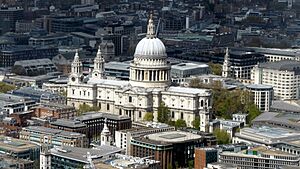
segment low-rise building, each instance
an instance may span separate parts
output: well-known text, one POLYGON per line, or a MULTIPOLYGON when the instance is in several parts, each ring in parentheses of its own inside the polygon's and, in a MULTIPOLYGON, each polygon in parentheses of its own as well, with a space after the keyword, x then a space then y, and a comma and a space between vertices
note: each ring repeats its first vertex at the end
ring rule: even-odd
POLYGON ((34 161, 26 159, 14 158, 9 156, 1 155, 0 156, 0 168, 7 169, 34 169, 34 161))
POLYGON ((65 131, 57 129, 53 129, 40 126, 30 126, 22 129, 20 133, 20 139, 30 141, 40 145, 45 144, 47 144, 53 146, 63 146, 82 147, 88 147, 88 144, 87 139, 85 134, 78 133, 65 131))
POLYGON ((75 120, 87 125, 88 129, 88 132, 87 137, 89 138, 89 142, 99 142, 100 140, 100 131, 102 131, 104 126, 105 120, 106 118, 107 120, 107 125, 114 140, 115 132, 119 130, 127 129, 131 128, 132 124, 130 117, 126 116, 117 115, 109 113, 95 112, 88 112, 81 116, 76 117, 75 120))
POLYGON ((68 77, 60 76, 59 76, 56 78, 48 80, 49 81, 42 84, 42 89, 50 91, 57 93, 59 93, 63 94, 67 92, 68 77))
POLYGON ((0 96, 0 108, 1 108, 7 112, 7 114, 11 114, 13 113, 27 111, 31 108, 36 105, 36 102, 33 100, 27 97, 16 96, 14 95, 1 93, 0 96))
POLYGON ((75 168, 94 168, 96 167, 98 163, 102 163, 108 160, 110 160, 113 155, 122 151, 120 150, 122 149, 111 146, 103 145, 105 146, 100 146, 92 149, 88 148, 70 147, 69 146, 55 147, 50 149, 47 147, 43 146, 41 150, 40 163, 40 168, 75 168))
POLYGON ((66 104, 66 98, 56 93, 51 92, 44 90, 32 87, 22 87, 22 88, 12 91, 11 94, 24 97, 28 97, 36 101, 36 102, 45 103, 66 104))
POLYGON ((41 118, 50 117, 59 119, 61 118, 65 118, 67 119, 72 118, 76 115, 76 111, 74 107, 65 105, 63 104, 57 104, 49 102, 50 103, 41 103, 38 105, 32 108, 34 113, 36 117, 41 118))
POLYGON ((27 60, 17 61, 15 62, 13 67, 12 68, 12 72, 18 75, 30 76, 34 76, 46 74, 52 72, 56 72, 57 70, 56 66, 53 63, 50 59, 36 59, 34 60, 27 60))
MULTIPOLYGON (((158 125, 152 125, 150 124, 145 127, 129 128, 131 129, 120 130, 115 132, 115 140, 116 146, 125 150, 126 154, 130 154, 131 148, 130 144, 131 140, 135 137, 140 137, 149 134, 163 132, 170 131, 174 131, 175 129, 175 127, 169 126, 170 125, 156 123, 158 125)), ((154 123, 156 122, 152 122, 154 123)))
POLYGON ((271 149, 267 147, 260 146, 251 149, 242 151, 237 153, 231 152, 222 152, 220 155, 220 161, 224 163, 237 165, 238 167, 243 168, 257 168, 264 169, 275 168, 279 168, 283 166, 299 166, 300 157, 297 155, 288 154, 288 153, 273 149, 271 149))
POLYGON ((184 79, 194 75, 198 75, 207 74, 210 72, 210 69, 208 65, 206 64, 187 63, 179 63, 181 64, 172 65, 171 67, 171 71, 172 81, 180 83, 180 82, 184 81, 184 79))
POLYGON ((40 152, 40 148, 39 146, 28 141, 20 140, 22 139, 17 139, 9 137, 0 136, 0 145, 1 153, 6 154, 14 158, 25 159, 35 160, 39 159, 40 152))
POLYGON ((235 135, 232 139, 233 144, 234 143, 244 143, 258 145, 271 145, 275 143, 282 142, 288 140, 295 140, 300 139, 300 133, 295 130, 286 129, 278 127, 260 126, 259 127, 255 127, 247 128, 240 129, 240 132, 235 134, 235 135))

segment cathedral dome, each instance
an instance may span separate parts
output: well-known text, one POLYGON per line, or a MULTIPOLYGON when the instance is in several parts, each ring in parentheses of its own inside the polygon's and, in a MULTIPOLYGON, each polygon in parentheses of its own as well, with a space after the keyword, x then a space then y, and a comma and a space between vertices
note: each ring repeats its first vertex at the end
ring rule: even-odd
POLYGON ((164 45, 161 40, 155 37, 156 38, 151 38, 145 37, 139 42, 136 48, 134 56, 137 57, 146 57, 153 56, 153 57, 157 56, 161 57, 162 56, 166 56, 166 50, 164 45))
POLYGON ((167 56, 165 47, 162 41, 155 36, 155 26, 154 26, 152 17, 151 15, 147 28, 147 36, 140 41, 137 45, 136 47, 134 56, 137 57, 145 58, 149 58, 166 57, 167 56))

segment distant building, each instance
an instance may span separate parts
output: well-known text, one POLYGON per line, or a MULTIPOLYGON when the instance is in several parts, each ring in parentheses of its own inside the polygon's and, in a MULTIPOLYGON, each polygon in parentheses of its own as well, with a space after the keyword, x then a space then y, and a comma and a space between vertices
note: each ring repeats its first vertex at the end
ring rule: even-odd
POLYGON ((40 126, 30 126, 22 129, 20 133, 20 139, 30 141, 40 145, 47 144, 51 146, 63 146, 82 147, 88 147, 88 143, 87 140, 86 135, 79 133, 65 131, 57 129, 53 129, 40 126))
POLYGON ((23 46, 17 45, 19 46, 8 46, 1 49, 0 50, 0 67, 8 67, 13 66, 16 61, 23 60, 39 59, 46 58, 50 58, 50 59, 58 54, 58 49, 54 47, 39 47, 23 46))
POLYGON ((71 132, 75 132, 84 134, 88 136, 88 129, 87 125, 79 121, 68 119, 58 119, 55 121, 51 121, 49 127, 49 128, 58 129, 71 132))
POLYGON ((52 33, 54 34, 49 34, 45 36, 31 37, 30 37, 29 41, 29 45, 34 46, 67 46, 71 44, 72 42, 72 38, 71 36, 64 33, 52 33))
POLYGON ((206 167, 208 163, 211 163, 218 162, 218 149, 214 148, 195 148, 195 152, 194 167, 196 169, 204 169, 206 167))
POLYGON ((18 96, 27 97, 32 98, 30 99, 37 101, 35 102, 46 103, 50 103, 65 104, 66 102, 66 98, 56 93, 54 93, 40 89, 32 87, 24 87, 19 89, 18 89, 11 92, 11 94, 18 96))
POLYGON ((1 7, 0 10, 0 24, 2 29, 2 33, 9 32, 14 32, 15 30, 15 25, 18 20, 22 20, 24 17, 24 13, 23 15, 24 10, 22 8, 16 7, 1 7))
POLYGON ((117 60, 119 59, 116 58, 115 51, 115 46, 112 40, 103 40, 100 44, 100 46, 102 54, 103 57, 106 62, 117 60))
POLYGON ((281 151, 264 147, 260 146, 262 147, 256 147, 251 149, 236 153, 230 152, 222 152, 220 155, 220 161, 224 163, 232 164, 236 165, 241 168, 247 168, 250 166, 254 168, 256 167, 261 169, 278 168, 285 166, 299 166, 300 157, 296 155, 289 154, 281 151))
POLYGON ((171 66, 171 70, 172 82, 178 82, 185 81, 182 79, 184 79, 191 76, 196 75, 208 74, 210 71, 210 69, 208 65, 206 64, 186 63, 181 63, 179 64, 173 65, 171 66))
POLYGON ((250 49, 252 49, 256 52, 262 54, 266 56, 268 62, 274 62, 284 60, 294 60, 299 61, 300 59, 300 51, 296 49, 287 49, 269 48, 262 48, 258 47, 256 48, 254 47, 250 49))
POLYGON ((233 49, 229 51, 229 55, 228 59, 230 63, 230 67, 231 75, 232 78, 241 79, 246 79, 250 80, 251 78, 251 71, 253 67, 259 63, 262 63, 267 61, 266 57, 264 55, 246 50, 246 51, 234 49, 233 49))
POLYGON ((203 138, 199 135, 181 131, 169 131, 163 132, 158 133, 150 134, 140 137, 136 137, 131 140, 131 150, 130 155, 134 156, 143 157, 147 157, 154 160, 159 161, 162 169, 167 169, 170 164, 172 168, 174 167, 176 162, 179 167, 187 167, 189 161, 194 159, 194 148, 197 147, 205 146, 206 143, 203 142, 203 138))
POLYGON ((12 68, 12 72, 18 75, 30 76, 34 76, 46 74, 48 73, 57 71, 57 69, 50 59, 35 59, 33 60, 27 60, 17 61, 15 62, 13 67, 12 68))
POLYGON ((26 33, 31 31, 35 28, 35 24, 34 21, 30 20, 18 20, 15 25, 15 31, 19 33, 26 33))
POLYGON ((67 92, 67 89, 68 77, 63 76, 59 76, 56 78, 48 80, 48 82, 44 82, 42 85, 42 89, 49 91, 51 91, 55 93, 60 93, 62 94, 67 92))
POLYGON ((273 97, 273 87, 271 86, 259 84, 254 84, 246 86, 247 90, 249 90, 252 94, 254 103, 260 111, 269 111, 272 103, 273 97))
POLYGON ((260 84, 273 86, 274 94, 274 98, 277 99, 285 100, 290 99, 299 99, 300 97, 300 89, 299 91, 300 81, 298 80, 300 77, 300 62, 296 61, 283 60, 283 61, 272 62, 262 63, 258 65, 253 68, 252 73, 251 79, 254 84, 260 84))

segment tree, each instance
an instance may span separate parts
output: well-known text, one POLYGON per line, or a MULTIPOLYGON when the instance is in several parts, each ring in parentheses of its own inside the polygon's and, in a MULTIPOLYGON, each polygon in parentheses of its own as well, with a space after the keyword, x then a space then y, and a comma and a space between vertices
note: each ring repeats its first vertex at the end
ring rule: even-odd
POLYGON ((143 120, 146 121, 153 121, 154 117, 152 112, 147 112, 144 117, 143 120))
POLYGON ((189 169, 193 169, 194 167, 194 160, 189 160, 188 163, 188 167, 189 169))
POLYGON ((198 130, 200 129, 200 117, 198 116, 196 116, 194 120, 192 122, 193 127, 198 130))
POLYGON ((212 74, 217 75, 222 75, 222 65, 221 64, 217 64, 210 62, 208 64, 212 73, 212 74))
POLYGON ((100 110, 99 107, 91 106, 90 106, 86 104, 81 104, 79 107, 78 112, 77 110, 78 114, 77 113, 78 116, 83 114, 84 113, 94 111, 99 111, 100 110))
POLYGON ((166 106, 164 102, 161 102, 159 107, 158 108, 158 116, 157 118, 158 122, 164 123, 168 123, 170 120, 170 111, 168 107, 166 106))
POLYGON ((186 127, 187 126, 185 120, 181 119, 178 119, 175 123, 175 127, 177 128, 186 127))
POLYGON ((213 133, 217 140, 218 144, 226 144, 230 143, 231 139, 230 141, 230 137, 229 135, 225 130, 215 129, 213 133))
POLYGON ((5 83, 4 82, 0 82, 0 93, 7 93, 9 91, 16 89, 16 87, 5 83))
POLYGON ((254 103, 253 103, 248 107, 247 114, 248 112, 247 123, 250 124, 251 124, 252 120, 253 120, 258 116, 261 114, 261 113, 254 103))

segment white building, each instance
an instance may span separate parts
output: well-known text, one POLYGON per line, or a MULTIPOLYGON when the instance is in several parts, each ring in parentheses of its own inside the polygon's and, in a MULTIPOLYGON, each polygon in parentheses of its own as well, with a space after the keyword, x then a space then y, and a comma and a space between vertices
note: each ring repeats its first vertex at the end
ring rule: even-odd
POLYGON ((200 128, 201 131, 208 131, 208 123, 210 118, 211 100, 211 90, 179 87, 174 87, 170 86, 171 79, 170 74, 171 65, 167 60, 166 50, 164 45, 160 39, 156 38, 154 29, 155 30, 152 18, 150 18, 147 30, 147 36, 140 41, 137 46, 135 51, 134 58, 130 65, 130 81, 109 80, 104 78, 104 60, 99 49, 94 62, 94 69, 91 76, 84 77, 82 73, 82 64, 77 53, 72 64, 71 74, 69 78, 67 96, 68 104, 77 107, 81 104, 85 104, 97 106, 103 111, 121 115, 125 115, 130 116, 133 121, 138 121, 143 120, 144 115, 148 112, 154 112, 154 120, 157 120, 157 109, 163 101, 167 107, 168 106, 172 114, 172 120, 184 119, 188 126, 192 126, 192 122, 196 116, 200 116, 201 121, 200 128))
POLYGON ((254 47, 249 49, 253 49, 256 52, 262 54, 266 56, 268 62, 274 62, 284 60, 294 60, 299 61, 300 59, 300 50, 298 49, 286 49, 272 48, 268 48, 267 48, 254 47))
POLYGON ((273 86, 274 94, 275 99, 287 100, 288 99, 298 99, 299 97, 300 75, 300 62, 296 61, 284 60, 283 61, 271 62, 263 63, 253 68, 251 78, 252 83, 256 84, 260 84, 273 86))
POLYGON ((259 110, 264 111, 269 111, 270 107, 272 103, 273 97, 273 88, 272 86, 257 84, 254 84, 246 86, 247 90, 249 90, 252 94, 254 103, 257 107, 259 110))
POLYGON ((222 68, 222 77, 229 78, 227 77, 231 77, 232 70, 231 69, 231 64, 229 60, 229 50, 230 49, 226 48, 226 53, 224 57, 224 60, 222 68))

